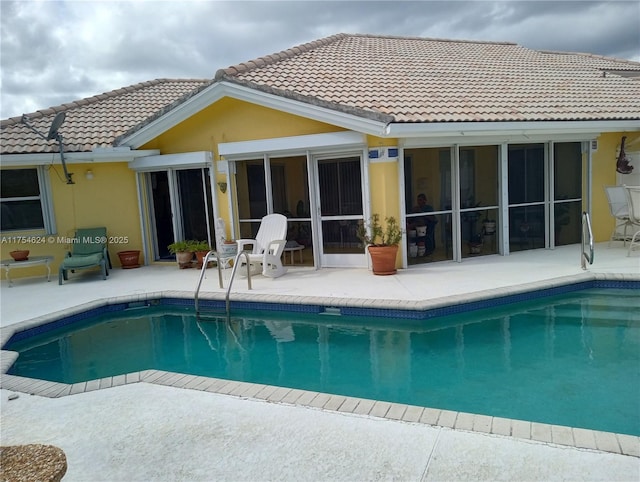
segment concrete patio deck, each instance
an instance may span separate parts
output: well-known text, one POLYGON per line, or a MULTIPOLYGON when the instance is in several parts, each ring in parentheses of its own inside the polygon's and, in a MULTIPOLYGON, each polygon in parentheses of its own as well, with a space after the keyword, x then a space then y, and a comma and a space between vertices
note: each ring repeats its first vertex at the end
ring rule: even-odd
MULTIPOLYGON (((475 419, 462 414, 447 423, 430 424, 425 410, 405 406, 401 412, 373 401, 357 401, 300 391, 259 396, 258 391, 230 384, 220 393, 180 388, 166 384, 139 382, 57 398, 35 396, 2 389, 2 445, 37 443, 56 445, 65 451, 69 466, 65 480, 411 480, 640 480, 640 445, 637 437, 612 440, 606 437, 583 444, 574 430, 572 444, 557 444, 553 432, 546 443, 526 437, 506 436, 473 426, 475 419)), ((290 268, 288 275, 273 280, 255 276, 251 292, 242 278, 235 281, 232 298, 306 302, 355 303, 364 306, 414 306, 422 308, 512 292, 524 288, 547 287, 563 281, 599 278, 640 280, 640 256, 636 252, 629 258, 620 246, 608 248, 606 243, 596 247, 595 263, 585 272, 580 269, 578 246, 518 253, 505 258, 497 256, 472 258, 460 263, 436 263, 408 269, 389 277, 377 277, 363 269, 328 269, 290 268)), ((2 328, 102 299, 143 298, 156 292, 172 296, 192 296, 199 274, 194 270, 177 270, 175 265, 155 265, 132 270, 114 269, 106 282, 92 272, 75 275, 62 286, 39 277, 15 280, 11 289, 4 280, 0 288, 2 328)), ((202 297, 223 298, 214 270, 209 270, 202 297)))

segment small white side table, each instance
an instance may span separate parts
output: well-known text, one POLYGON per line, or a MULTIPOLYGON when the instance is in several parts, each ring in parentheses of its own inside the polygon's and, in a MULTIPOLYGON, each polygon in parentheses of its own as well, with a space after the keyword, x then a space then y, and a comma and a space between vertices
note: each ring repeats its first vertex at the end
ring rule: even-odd
MULTIPOLYGON (((294 259, 294 252, 299 251, 300 263, 303 263, 303 250, 305 249, 305 245, 297 245, 299 246, 289 247, 285 247, 284 252, 284 253, 290 253, 290 263, 291 265, 295 264, 294 259)), ((286 254, 285 255, 285 260, 286 258, 286 254)))
POLYGON ((0 261, 0 263, 5 270, 8 283, 10 288, 13 285, 12 281, 10 278, 10 269, 22 268, 37 265, 44 264, 47 269, 47 281, 50 282, 50 273, 51 275, 50 263, 53 259, 53 256, 33 256, 23 261, 16 261, 13 259, 7 259, 0 261))

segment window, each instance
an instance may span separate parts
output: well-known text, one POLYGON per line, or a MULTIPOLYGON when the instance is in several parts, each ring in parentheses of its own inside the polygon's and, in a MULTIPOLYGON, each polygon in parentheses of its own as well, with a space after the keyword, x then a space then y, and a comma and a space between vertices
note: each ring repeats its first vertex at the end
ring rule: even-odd
POLYGON ((0 204, 1 208, 0 225, 0 231, 37 230, 44 230, 48 233, 53 233, 53 216, 50 199, 50 191, 46 175, 42 167, 37 168, 15 169, 3 169, 0 174, 0 204))

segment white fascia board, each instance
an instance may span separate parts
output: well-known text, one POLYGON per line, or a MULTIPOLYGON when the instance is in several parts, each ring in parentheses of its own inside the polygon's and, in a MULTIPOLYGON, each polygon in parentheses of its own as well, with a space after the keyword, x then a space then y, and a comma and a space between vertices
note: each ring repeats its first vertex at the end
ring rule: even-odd
POLYGON ((528 143, 539 143, 551 141, 560 142, 574 142, 589 141, 599 138, 600 132, 584 132, 586 133, 562 134, 504 134, 500 135, 496 134, 481 136, 468 135, 462 136, 411 137, 399 140, 399 145, 405 148, 436 147, 440 147, 456 145, 465 146, 495 145, 505 143, 509 144, 528 143))
POLYGON ((521 135, 580 134, 598 132, 615 132, 636 131, 640 130, 640 120, 632 120, 628 121, 559 121, 515 122, 472 122, 428 123, 389 123, 385 131, 385 137, 398 138, 427 137, 438 137, 491 136, 495 137, 521 135))
POLYGON ((304 153, 309 150, 321 150, 339 148, 361 147, 366 144, 366 136, 360 132, 346 131, 339 132, 274 138, 260 140, 231 142, 218 144, 219 155, 228 160, 261 157, 265 154, 271 155, 304 153))
MULTIPOLYGON (((128 148, 111 150, 110 148, 100 148, 90 152, 76 152, 64 153, 65 162, 68 164, 76 164, 94 162, 108 163, 117 162, 130 162, 138 158, 160 154, 158 149, 133 151, 128 148)), ((59 152, 54 153, 37 153, 0 155, 0 165, 6 167, 49 165, 61 161, 59 152)))
POLYGON ((169 168, 189 168, 212 167, 212 153, 209 151, 196 151, 198 152, 176 153, 178 154, 157 155, 140 158, 128 164, 130 168, 137 171, 163 170, 169 168))
POLYGON ((334 110, 263 92, 243 86, 224 81, 213 84, 184 102, 163 116, 153 121, 121 141, 120 145, 129 146, 134 149, 152 140, 171 128, 224 97, 228 97, 281 111, 344 128, 379 136, 383 135, 387 123, 368 119, 334 110))

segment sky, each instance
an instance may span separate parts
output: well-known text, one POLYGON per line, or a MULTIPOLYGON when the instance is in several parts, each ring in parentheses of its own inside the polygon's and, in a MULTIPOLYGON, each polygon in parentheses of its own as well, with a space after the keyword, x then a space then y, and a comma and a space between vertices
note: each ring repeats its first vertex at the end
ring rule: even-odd
POLYGON ((347 33, 513 42, 532 49, 582 52, 640 61, 640 0, 594 1, 569 0, 497 1, 478 0, 420 1, 323 0, 295 1, 176 1, 124 1, 0 0, 1 35, 0 40, 0 118, 14 117, 157 78, 213 78, 217 70, 338 33, 347 33))

